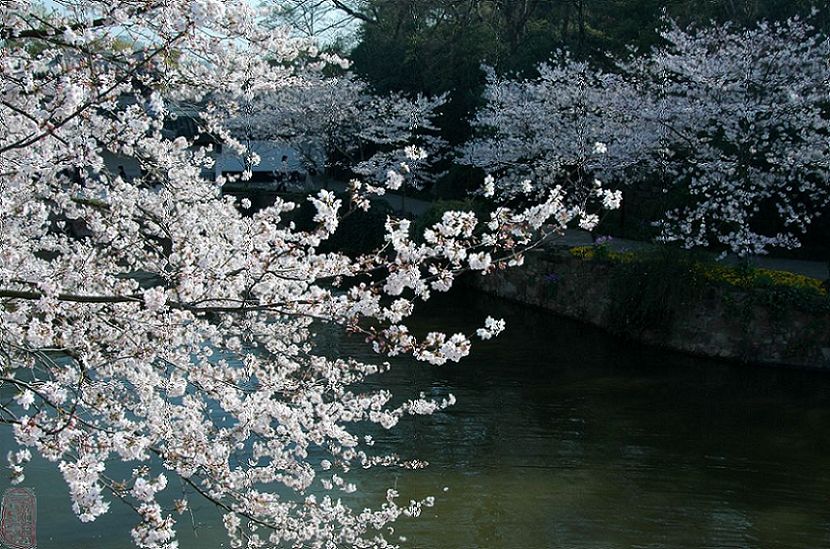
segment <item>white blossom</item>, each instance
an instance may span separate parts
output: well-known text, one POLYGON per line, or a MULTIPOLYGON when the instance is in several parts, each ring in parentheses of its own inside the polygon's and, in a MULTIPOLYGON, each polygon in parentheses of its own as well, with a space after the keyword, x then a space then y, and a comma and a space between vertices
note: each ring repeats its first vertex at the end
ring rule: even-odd
POLYGON ((497 320, 488 316, 485 322, 485 327, 477 329, 476 333, 481 339, 488 340, 499 335, 506 327, 505 321, 502 319, 497 320))
POLYGON ((716 245, 743 255, 763 253, 773 246, 794 247, 812 219, 830 205, 830 123, 825 110, 830 72, 830 40, 798 18, 779 23, 760 23, 754 28, 741 30, 729 25, 683 30, 674 21, 667 21, 662 36, 665 44, 646 57, 634 59, 623 66, 644 94, 636 116, 640 130, 652 136, 653 144, 636 152, 641 167, 687 189, 689 205, 669 212, 661 222, 663 240, 681 241, 686 247, 716 245), (779 233, 759 234, 756 222, 766 202, 769 217, 777 218, 779 233))
POLYGON ((164 288, 152 288, 144 291, 143 294, 144 303, 148 310, 153 311, 157 311, 163 308, 166 303, 167 298, 164 288))
POLYGON ((488 174, 485 178, 484 182, 483 191, 483 195, 489 198, 494 196, 495 192, 495 181, 492 175, 488 174))

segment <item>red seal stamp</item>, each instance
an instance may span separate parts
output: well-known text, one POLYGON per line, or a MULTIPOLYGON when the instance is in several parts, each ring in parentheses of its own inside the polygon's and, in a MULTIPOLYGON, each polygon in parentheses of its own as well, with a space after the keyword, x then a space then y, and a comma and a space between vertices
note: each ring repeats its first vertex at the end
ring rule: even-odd
POLYGON ((12 487, 7 489, 3 495, 0 519, 0 544, 11 549, 36 549, 36 497, 34 491, 29 488, 12 487))

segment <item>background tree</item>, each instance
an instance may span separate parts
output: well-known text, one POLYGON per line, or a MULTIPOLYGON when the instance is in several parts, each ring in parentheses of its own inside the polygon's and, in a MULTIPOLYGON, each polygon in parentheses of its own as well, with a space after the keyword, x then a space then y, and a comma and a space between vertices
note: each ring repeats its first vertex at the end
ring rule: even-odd
POLYGON ((772 247, 798 247, 799 237, 830 203, 830 121, 827 91, 830 86, 830 39, 796 17, 782 23, 763 23, 744 31, 728 25, 682 30, 674 21, 660 34, 667 44, 625 66, 645 97, 631 133, 658 127, 659 146, 640 150, 646 162, 667 172, 663 180, 687 193, 684 205, 667 213, 662 225, 662 239, 679 241, 688 246, 714 245, 743 255, 763 253, 772 247))
POLYGON ((637 181, 659 182, 675 197, 674 206, 661 214, 662 238, 692 246, 712 246, 745 255, 763 253, 772 247, 794 248, 810 223, 824 211, 830 201, 830 123, 827 94, 830 83, 830 40, 798 17, 779 23, 766 23, 744 30, 732 25, 707 26, 687 32, 671 19, 660 36, 665 44, 618 66, 616 73, 607 73, 565 55, 538 68, 538 78, 500 79, 491 75, 484 97, 487 102, 473 121, 478 134, 461 149, 460 160, 508 181, 495 186, 509 195, 530 190, 519 182, 525 177, 541 188, 565 184, 573 197, 589 193, 594 177, 616 179, 616 185, 637 187, 637 181))
MULTIPOLYGON (((445 100, 444 96, 433 98, 418 96, 410 99, 399 93, 375 94, 366 83, 348 73, 327 77, 317 70, 306 70, 301 85, 260 93, 241 103, 231 97, 226 110, 227 124, 236 136, 248 139, 282 142, 298 150, 309 168, 318 168, 323 161, 327 169, 338 175, 355 173, 377 182, 385 181, 390 170, 400 171, 402 163, 407 165, 407 179, 413 184, 415 169, 426 182, 436 175, 428 168, 445 154, 446 144, 438 135, 434 120, 445 100), (417 146, 423 151, 416 164, 406 153, 406 147, 417 146)), ((332 61, 343 62, 339 57, 330 57, 332 61)))
MULTIPOLYGON (((563 48, 571 51, 577 60, 590 60, 607 70, 613 67, 607 55, 623 55, 631 44, 643 53, 662 41, 658 29, 665 14, 682 25, 731 21, 739 27, 753 26, 759 20, 781 21, 798 14, 809 14, 812 8, 824 8, 819 0, 487 0, 319 0, 315 1, 291 0, 305 9, 351 21, 341 28, 354 30, 352 57, 355 61, 354 70, 381 91, 402 91, 412 94, 438 95, 449 91, 450 97, 441 126, 445 138, 456 146, 470 137, 470 127, 456 123, 459 118, 469 118, 478 106, 486 78, 479 68, 484 62, 502 74, 513 73, 531 77, 536 67, 563 48)), ((814 21, 819 29, 830 30, 830 15, 822 9, 814 21)))
POLYGON ((625 131, 632 123, 638 100, 632 87, 619 75, 595 69, 589 63, 576 61, 567 52, 559 52, 557 58, 538 67, 539 78, 530 79, 500 79, 491 70, 484 96, 486 103, 476 114, 473 125, 477 135, 461 148, 458 161, 479 168, 498 179, 497 191, 508 196, 538 192, 559 184, 567 189, 572 199, 592 192, 596 178, 606 179, 618 175, 638 159, 633 151, 647 145, 643 140, 651 134, 644 129, 639 133, 625 131))

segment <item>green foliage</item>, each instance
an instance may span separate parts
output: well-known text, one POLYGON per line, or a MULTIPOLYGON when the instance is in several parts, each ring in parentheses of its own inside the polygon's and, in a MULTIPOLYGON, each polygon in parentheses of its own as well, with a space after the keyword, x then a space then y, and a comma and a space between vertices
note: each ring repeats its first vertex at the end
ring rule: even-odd
POLYGON ((830 312, 830 295, 822 281, 791 272, 754 268, 745 263, 731 266, 714 261, 711 256, 667 246, 660 246, 644 252, 617 252, 605 245, 570 248, 570 255, 584 260, 604 263, 609 266, 609 319, 613 329, 621 333, 636 334, 648 330, 668 333, 677 313, 697 304, 708 292, 720 296, 726 306, 741 306, 735 311, 751 316, 753 306, 763 306, 779 317, 794 309, 817 313, 830 312))
POLYGON ((570 248, 569 253, 575 257, 587 260, 593 260, 610 263, 621 263, 630 262, 638 259, 638 256, 633 252, 624 251, 626 252, 612 250, 607 244, 595 244, 588 246, 582 246, 570 248))
POLYGON ((796 308, 803 311, 812 312, 830 312, 830 301, 825 292, 823 296, 812 288, 797 286, 782 285, 770 280, 757 280, 757 291, 752 293, 752 300, 757 303, 777 312, 784 312, 791 308, 796 308))
POLYGON ((358 44, 351 54, 355 72, 370 81, 379 92, 396 91, 434 95, 451 91, 450 101, 443 108, 438 123, 443 130, 443 136, 454 144, 462 142, 469 136, 469 128, 465 122, 479 104, 484 78, 479 68, 480 62, 492 62, 492 55, 498 46, 498 40, 492 28, 470 11, 448 9, 441 1, 407 2, 387 2, 379 0, 371 3, 376 7, 376 23, 362 25, 358 44))
POLYGON ((778 313, 782 313, 792 308, 813 312, 830 311, 830 299, 827 288, 820 280, 791 272, 757 268, 744 264, 733 267, 726 266, 711 262, 699 265, 700 272, 707 280, 719 284, 747 290, 747 303, 762 305, 778 313))
POLYGON ((659 247, 653 251, 624 260, 614 260, 614 267, 610 270, 609 293, 611 301, 608 311, 611 328, 621 333, 641 333, 647 330, 668 332, 672 326, 677 312, 688 308, 701 300, 705 285, 696 267, 698 263, 691 254, 669 247, 659 247))
POLYGON ((452 165, 442 177, 435 182, 433 193, 436 197, 442 200, 461 200, 468 195, 469 192, 475 190, 481 186, 485 176, 483 170, 474 167, 457 165, 452 165))

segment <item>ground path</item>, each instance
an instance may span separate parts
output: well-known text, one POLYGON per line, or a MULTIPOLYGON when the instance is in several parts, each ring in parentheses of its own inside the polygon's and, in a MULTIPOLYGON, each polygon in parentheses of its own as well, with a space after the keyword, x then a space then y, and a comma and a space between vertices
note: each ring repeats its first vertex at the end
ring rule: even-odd
MULTIPOLYGON (((822 280, 830 278, 827 261, 796 260, 763 256, 753 256, 750 260, 750 264, 756 267, 761 268, 791 272, 822 280)), ((397 194, 388 193, 380 198, 396 211, 405 213, 417 217, 433 207, 433 202, 407 197, 403 198, 397 194)), ((590 233, 580 230, 567 230, 563 236, 551 240, 549 245, 558 246, 581 246, 594 244, 590 233)), ((609 241, 609 246, 618 251, 643 250, 659 245, 642 241, 615 238, 609 241)), ((328 188, 337 191, 345 191, 347 184, 329 179, 328 188)), ((725 257, 724 262, 731 264, 738 264, 738 258, 733 255, 725 257)))
MULTIPOLYGON (((830 278, 828 271, 828 263, 824 261, 816 261, 788 259, 765 256, 752 256, 749 263, 755 267, 796 273, 822 280, 830 278)), ((551 245, 558 246, 582 246, 594 244, 590 233, 580 230, 568 230, 564 235, 551 241, 551 245)), ((627 251, 648 249, 660 245, 647 242, 633 240, 612 238, 608 243, 609 247, 617 251, 627 251)), ((729 264, 737 264, 739 260, 735 255, 729 255, 723 261, 729 264)))

